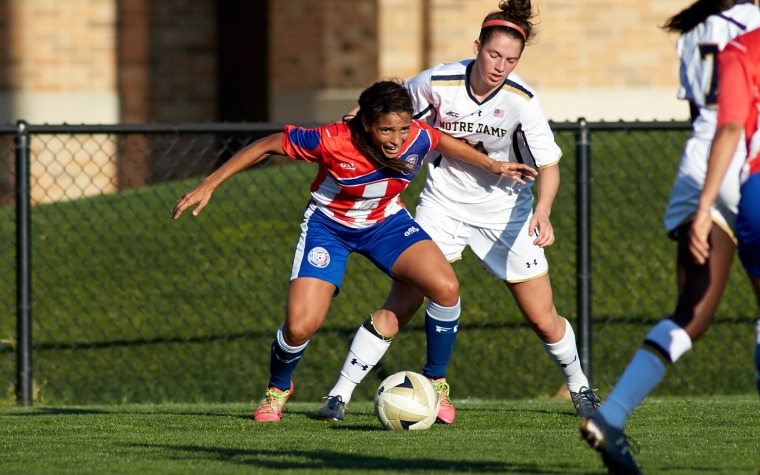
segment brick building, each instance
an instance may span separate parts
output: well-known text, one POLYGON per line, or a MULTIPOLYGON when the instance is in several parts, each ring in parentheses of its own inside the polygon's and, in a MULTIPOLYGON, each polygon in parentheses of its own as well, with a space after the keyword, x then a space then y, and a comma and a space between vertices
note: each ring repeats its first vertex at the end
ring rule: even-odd
MULTIPOLYGON (((22 117, 30 122, 107 123, 161 121, 271 120, 326 120, 334 114, 331 104, 348 99, 374 79, 389 76, 409 77, 426 66, 472 56, 472 44, 483 16, 496 7, 496 0, 189 0, 0 0, 0 120, 13 121, 22 117)), ((685 107, 672 106, 678 77, 673 38, 657 26, 692 0, 662 2, 657 0, 536 0, 541 13, 535 41, 526 50, 517 71, 538 89, 549 118, 557 120, 578 118, 685 118, 685 107)))
MULTIPOLYGON (((0 122, 59 123, 115 123, 231 121, 314 122, 333 120, 354 104, 359 91, 376 79, 389 76, 408 77, 433 64, 472 57, 472 44, 484 15, 496 8, 497 0, 70 0, 0 0, 0 122)), ((691 4, 693 0, 533 0, 541 12, 535 41, 526 48, 517 71, 537 89, 549 120, 686 119, 687 107, 675 99, 678 68, 674 47, 675 37, 658 28, 668 16, 691 4)), ((121 186, 109 177, 116 172, 106 149, 97 168, 104 175, 85 187, 84 194, 121 186)), ((46 162, 37 163, 34 174, 51 174, 46 162)), ((38 183, 56 182, 57 176, 41 177, 38 183)), ((86 159, 72 155, 71 163, 86 159)))

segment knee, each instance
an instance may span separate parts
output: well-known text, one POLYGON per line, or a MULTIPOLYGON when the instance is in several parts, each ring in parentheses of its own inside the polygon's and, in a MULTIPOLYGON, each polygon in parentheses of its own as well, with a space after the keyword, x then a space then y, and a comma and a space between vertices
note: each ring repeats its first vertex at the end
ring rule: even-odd
POLYGON ((453 307, 459 302, 460 294, 459 283, 453 273, 451 277, 442 278, 439 282, 435 295, 430 296, 431 300, 435 301, 439 305, 447 307, 453 307))
POLYGON ((530 315, 527 319, 536 335, 543 341, 550 342, 556 342, 563 338, 566 328, 566 322, 564 318, 557 314, 553 307, 551 311, 543 312, 539 315, 530 315))
POLYGON ((299 346, 304 344, 310 340, 316 330, 309 325, 305 324, 305 322, 289 320, 283 325, 282 331, 286 344, 293 346, 299 346))

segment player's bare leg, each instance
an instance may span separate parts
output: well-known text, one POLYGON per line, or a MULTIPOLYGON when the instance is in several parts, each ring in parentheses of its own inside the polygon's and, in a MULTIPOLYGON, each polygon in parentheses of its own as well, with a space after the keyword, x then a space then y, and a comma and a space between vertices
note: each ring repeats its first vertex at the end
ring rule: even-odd
POLYGON ((297 346, 305 344, 321 326, 325 319, 331 303, 335 289, 334 284, 315 278, 304 277, 295 279, 290 283, 287 304, 287 313, 283 331, 287 344, 297 346))
POLYGON ((254 419, 258 422, 276 422, 282 419, 282 411, 294 388, 291 378, 296 366, 303 355, 310 339, 324 321, 335 289, 334 285, 325 281, 313 278, 297 278, 290 283, 286 318, 285 322, 279 329, 271 348, 270 363, 270 379, 264 395, 254 413, 254 419))
POLYGON ((704 265, 700 265, 695 262, 688 246, 688 237, 686 232, 680 233, 684 236, 678 241, 678 301, 674 313, 669 318, 687 333, 692 342, 696 341, 705 334, 713 322, 718 305, 726 287, 728 277, 733 263, 736 247, 732 238, 719 226, 713 225, 709 238, 711 246, 710 257, 704 265))
POLYGON ((549 275, 543 274, 537 278, 517 283, 506 283, 526 321, 541 340, 546 343, 555 343, 561 340, 565 334, 566 330, 564 318, 560 316, 555 308, 549 275))
POLYGON ((559 315, 554 304, 550 276, 546 273, 534 279, 517 283, 506 283, 525 319, 542 342, 544 349, 564 376, 578 417, 587 417, 599 407, 600 401, 598 397, 594 392, 580 364, 575 336, 572 326, 565 318, 559 315))

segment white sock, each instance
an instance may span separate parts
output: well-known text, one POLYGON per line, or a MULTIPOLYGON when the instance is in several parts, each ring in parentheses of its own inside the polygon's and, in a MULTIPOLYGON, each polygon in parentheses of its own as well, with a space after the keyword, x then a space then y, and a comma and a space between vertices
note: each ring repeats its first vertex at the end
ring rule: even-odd
POLYGON ((364 326, 360 326, 353 340, 347 357, 345 361, 339 377, 333 389, 329 392, 328 396, 333 396, 340 395, 344 403, 348 403, 356 386, 360 383, 373 367, 378 363, 385 353, 390 345, 390 341, 384 340, 374 335, 368 330, 364 326))
POLYGON ((599 410, 599 414, 611 425, 618 428, 623 428, 629 415, 649 394, 659 383, 663 378, 667 368, 667 364, 675 363, 683 354, 691 348, 691 339, 685 331, 671 320, 666 319, 658 323, 645 338, 643 348, 637 350, 624 372, 599 410))
POLYGON ((582 370, 578 354, 577 346, 574 332, 571 325, 567 319, 563 318, 565 322, 565 333, 561 340, 555 343, 547 343, 542 341, 545 351, 555 363, 560 370, 564 374, 568 388, 572 392, 579 392, 582 386, 589 387, 589 383, 587 378, 582 370))

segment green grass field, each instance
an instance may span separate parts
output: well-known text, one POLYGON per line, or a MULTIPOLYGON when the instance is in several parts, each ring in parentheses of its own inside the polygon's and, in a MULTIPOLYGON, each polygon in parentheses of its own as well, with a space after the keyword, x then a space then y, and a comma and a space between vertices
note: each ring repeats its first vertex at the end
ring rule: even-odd
MULTIPOLYGON (((384 474, 407 473, 606 474, 598 455, 579 440, 578 421, 568 400, 520 400, 493 402, 457 401, 458 419, 453 426, 435 425, 428 431, 392 432, 382 429, 368 402, 351 403, 345 423, 320 422, 310 418, 318 403, 289 403, 282 423, 270 424, 253 423, 250 404, 156 405, 0 407, 0 473, 7 474, 247 474, 384 474)), ((641 448, 637 460, 645 474, 754 475, 760 470, 760 438, 756 437, 760 421, 760 401, 754 397, 672 398, 650 399, 633 413, 627 432, 641 448)))

